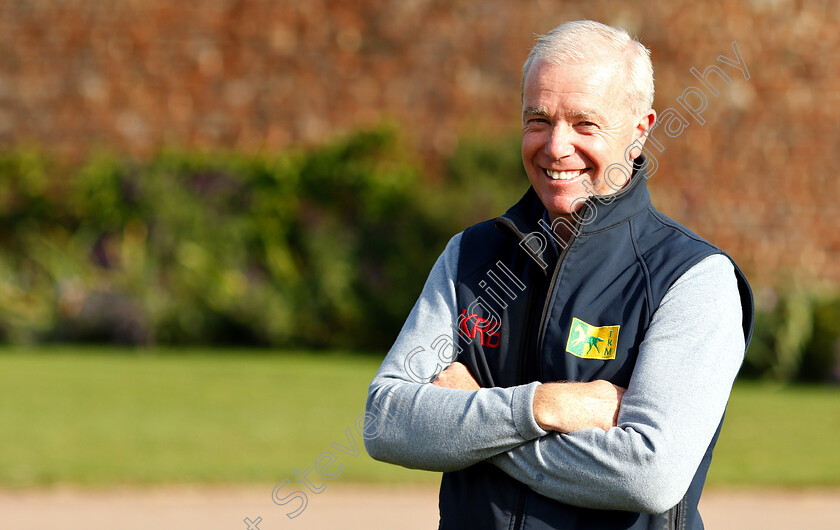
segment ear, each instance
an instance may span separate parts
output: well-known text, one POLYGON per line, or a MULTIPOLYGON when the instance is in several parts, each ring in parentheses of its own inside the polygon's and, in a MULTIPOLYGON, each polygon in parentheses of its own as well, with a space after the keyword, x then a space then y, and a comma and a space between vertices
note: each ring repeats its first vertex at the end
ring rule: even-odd
POLYGON ((635 124, 633 132, 633 140, 629 146, 625 149, 624 158, 626 162, 632 166, 633 162, 638 156, 642 154, 645 142, 649 133, 652 132, 653 125, 656 119, 656 113, 653 109, 649 109, 635 124))
POLYGON ((643 146, 648 134, 656 120, 657 116, 655 110, 650 109, 635 123, 634 134, 634 140, 639 141, 643 146))

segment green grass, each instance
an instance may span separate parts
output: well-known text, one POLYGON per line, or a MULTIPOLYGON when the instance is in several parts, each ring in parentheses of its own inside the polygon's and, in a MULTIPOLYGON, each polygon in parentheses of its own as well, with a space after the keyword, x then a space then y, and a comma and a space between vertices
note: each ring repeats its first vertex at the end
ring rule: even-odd
MULTIPOLYGON (((340 482, 404 482, 437 483, 439 474, 407 470, 373 461, 365 453, 354 423, 363 410, 366 389, 380 362, 376 356, 290 352, 275 354, 230 350, 174 350, 134 351, 125 348, 0 349, 0 488, 16 488, 61 484, 96 486, 195 483, 276 483, 286 478, 295 481, 293 470, 314 469, 316 457, 327 451, 335 453, 343 467, 340 482), (359 449, 355 457, 331 449, 332 442, 359 449)), ((708 482, 714 486, 840 486, 840 389, 813 387, 782 388, 741 382, 734 391, 708 482)))
POLYGON ((787 387, 751 382, 738 382, 731 397, 720 439, 716 448, 707 483, 711 486, 739 486, 840 487, 840 388, 821 386, 797 386, 787 387))
POLYGON ((438 481, 435 474, 414 472, 374 462, 365 452, 354 422, 364 410, 365 392, 380 362, 374 356, 287 353, 272 355, 250 352, 189 350, 185 354, 169 349, 141 355, 130 350, 91 348, 55 348, 34 350, 0 349, 0 486, 12 488, 56 484, 96 485, 184 483, 278 482, 286 477, 294 481, 293 470, 314 469, 314 460, 334 442, 359 449, 358 457, 337 453, 344 466, 341 481, 438 481))

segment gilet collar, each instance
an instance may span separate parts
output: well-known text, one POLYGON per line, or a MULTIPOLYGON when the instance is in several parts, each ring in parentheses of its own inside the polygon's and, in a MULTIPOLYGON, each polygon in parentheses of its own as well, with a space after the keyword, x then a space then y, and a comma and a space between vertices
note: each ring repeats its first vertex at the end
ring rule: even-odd
MULTIPOLYGON (((592 233, 622 223, 650 206, 650 196, 647 186, 647 161, 641 156, 635 160, 633 173, 627 186, 613 195, 597 195, 588 198, 576 217, 578 221, 578 233, 592 233)), ((523 197, 502 216, 495 220, 495 226, 503 231, 514 229, 521 238, 532 232, 542 230, 538 223, 543 217, 546 210, 534 189, 530 187, 523 197)))

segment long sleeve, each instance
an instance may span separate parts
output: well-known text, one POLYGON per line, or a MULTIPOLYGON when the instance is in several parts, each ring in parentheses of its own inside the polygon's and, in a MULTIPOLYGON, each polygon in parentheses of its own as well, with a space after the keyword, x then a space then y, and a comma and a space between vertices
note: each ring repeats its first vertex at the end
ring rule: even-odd
POLYGON ((565 503, 592 508, 614 509, 660 513, 674 506, 684 494, 720 422, 736 375, 743 360, 745 342, 741 325, 741 307, 733 267, 725 256, 715 255, 707 258, 682 275, 668 290, 656 312, 640 347, 635 369, 621 405, 617 426, 609 430, 586 429, 566 434, 551 433, 491 458, 490 462, 537 492, 565 503))
POLYGON ((464 468, 546 434, 533 419, 533 396, 538 383, 506 388, 485 388, 474 392, 439 388, 428 383, 436 373, 448 366, 455 358, 456 330, 452 327, 457 315, 454 279, 456 275, 461 234, 452 238, 430 273, 421 295, 411 312, 399 336, 387 355, 369 388, 366 411, 371 424, 365 424, 365 446, 369 454, 376 459, 409 467, 437 471, 450 471, 464 468))

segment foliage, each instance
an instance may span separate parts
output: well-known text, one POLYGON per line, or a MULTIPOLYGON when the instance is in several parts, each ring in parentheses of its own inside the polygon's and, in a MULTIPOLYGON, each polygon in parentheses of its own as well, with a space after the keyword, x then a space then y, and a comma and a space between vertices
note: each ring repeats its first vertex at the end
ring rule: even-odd
MULTIPOLYGON (((498 161, 473 146, 461 149, 449 168, 448 185, 423 184, 418 166, 389 126, 357 133, 313 150, 270 156, 165 151, 149 161, 134 162, 98 152, 79 165, 62 165, 48 155, 27 149, 0 153, 0 220, 6 228, 0 236, 0 336, 14 343, 42 341, 101 341, 138 344, 243 344, 366 347, 383 346, 392 341, 420 291, 431 266, 449 238, 469 224, 502 211, 510 200, 491 165, 498 161), (480 175, 483 185, 477 190, 475 177, 480 175)), ((523 180, 506 176, 521 189, 523 180)))
POLYGON ((781 381, 840 381, 840 296, 829 291, 817 294, 801 291, 792 291, 777 297, 771 293, 769 306, 758 311, 754 336, 740 375, 748 377, 760 377, 781 381))
MULTIPOLYGON (((0 152, 0 327, 0 339, 14 343, 57 341, 90 341, 138 344, 217 344, 365 348, 388 347, 418 296, 430 268, 450 237, 471 224, 504 212, 528 186, 520 160, 518 138, 463 138, 436 178, 430 178, 391 126, 357 132, 311 150, 269 155, 164 151, 149 160, 136 161, 96 152, 79 164, 64 164, 44 153, 25 149, 0 152)), ((755 335, 741 375, 782 380, 837 380, 840 343, 840 296, 829 291, 817 294, 794 289, 761 295, 755 335)))

